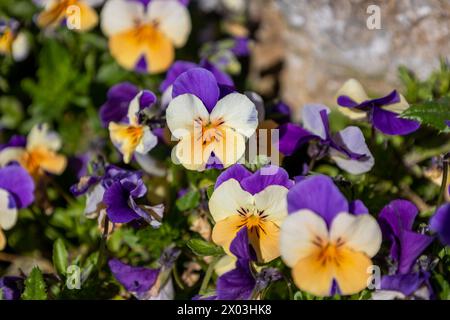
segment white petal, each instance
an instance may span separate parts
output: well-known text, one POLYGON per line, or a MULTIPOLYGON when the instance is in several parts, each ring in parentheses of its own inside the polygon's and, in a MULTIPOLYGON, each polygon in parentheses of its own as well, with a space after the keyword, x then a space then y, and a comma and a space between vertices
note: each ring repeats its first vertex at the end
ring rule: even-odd
POLYGON ((10 229, 16 224, 18 215, 18 211, 16 207, 15 206, 11 206, 10 195, 6 190, 0 189, 0 225, 1 229, 5 230, 9 230, 10 229))
POLYGON ((104 6, 101 13, 101 28, 104 34, 108 36, 134 28, 136 22, 143 22, 145 15, 145 10, 143 5, 138 1, 114 0, 108 0, 104 6))
POLYGON ((203 149, 200 141, 196 139, 194 144, 191 134, 187 134, 181 138, 180 142, 172 150, 172 155, 171 153, 172 161, 176 164, 182 164, 186 168, 190 170, 202 171, 205 169, 210 153, 208 153, 203 149))
POLYGON ((218 262, 214 265, 214 270, 217 275, 220 276, 227 272, 232 270, 235 269, 236 265, 237 258, 233 256, 229 255, 224 255, 224 256, 220 258, 218 262))
POLYGON ((27 149, 30 150, 36 147, 45 147, 51 150, 56 151, 61 148, 62 142, 59 136, 56 132, 49 130, 49 125, 45 123, 43 124, 39 124, 34 126, 31 130, 27 137, 27 149))
POLYGON ((210 153, 214 151, 214 153, 222 164, 226 168, 238 162, 244 155, 246 146, 245 141, 245 137, 241 134, 231 129, 227 128, 225 129, 223 135, 224 135, 220 141, 216 141, 212 143, 203 151, 205 155, 206 161, 208 161, 210 153))
POLYGON ((92 217, 96 217, 101 209, 101 205, 103 201, 103 197, 105 190, 103 186, 99 183, 91 190, 87 192, 86 197, 86 206, 84 212, 85 215, 91 218, 92 217))
POLYGON ((144 127, 144 132, 140 142, 137 146, 135 151, 142 154, 146 154, 156 146, 158 142, 158 138, 154 135, 148 126, 144 127))
POLYGON ((336 151, 335 149, 331 149, 330 154, 331 157, 336 163, 340 168, 350 173, 355 175, 364 173, 370 171, 374 164, 374 158, 369 149, 365 141, 364 135, 358 127, 350 126, 339 132, 342 141, 349 150, 355 153, 367 155, 367 159, 361 160, 353 160, 347 157, 340 152, 336 151))
POLYGON ((143 91, 140 91, 131 101, 129 104, 127 116, 128 119, 130 124, 135 125, 139 124, 138 123, 138 118, 137 114, 140 110, 140 105, 139 100, 143 93, 143 91))
POLYGON ((328 232, 326 222, 321 217, 310 210, 306 209, 302 209, 287 216, 282 224, 280 234, 280 250, 281 256, 287 265, 291 267, 295 266, 300 259, 308 256, 315 247, 315 246, 312 242, 318 237, 324 240, 328 240, 328 232))
POLYGON ((172 278, 170 277, 165 285, 164 285, 156 296, 151 296, 147 299, 150 300, 173 300, 175 296, 175 293, 172 278))
MULTIPOLYGON (((360 82, 354 79, 348 79, 344 84, 338 91, 336 97, 336 101, 339 96, 347 96, 358 104, 369 99, 369 98, 360 82)), ((347 116, 351 119, 356 120, 360 120, 366 118, 366 113, 355 109, 344 107, 339 107, 338 110, 347 116)))
POLYGON ((373 257, 380 249, 382 238, 381 230, 375 218, 369 214, 358 215, 354 215, 347 213, 339 213, 333 220, 330 230, 330 240, 335 241, 340 238, 351 248, 356 251, 361 251, 365 253, 370 257, 373 257))
POLYGON ((0 151, 0 167, 2 167, 13 161, 17 161, 21 158, 25 151, 23 148, 19 147, 8 147, 0 151))
POLYGON ((169 38, 176 47, 182 47, 186 42, 191 30, 191 21, 189 12, 185 6, 181 4, 176 0, 152 0, 148 6, 147 13, 150 21, 154 22, 154 21, 158 22, 159 29, 169 38))
POLYGON ((166 111, 167 124, 173 136, 178 139, 194 131, 195 120, 199 118, 206 122, 209 120, 209 114, 206 108, 200 99, 191 94, 185 94, 178 96, 171 101, 166 111))
POLYGON ((224 122, 224 126, 230 127, 246 137, 250 137, 255 131, 258 125, 258 114, 254 103, 249 98, 242 94, 236 93, 231 93, 219 100, 211 113, 210 117, 212 122, 222 119, 224 122))
POLYGON ((324 109, 328 115, 331 111, 326 106, 318 104, 308 104, 303 107, 302 111, 302 115, 303 125, 305 129, 311 132, 316 135, 320 136, 322 139, 326 139, 326 133, 320 113, 324 109))
POLYGON ((135 153, 134 155, 136 160, 139 165, 145 172, 154 176, 161 177, 162 177, 166 176, 167 172, 166 168, 164 167, 162 163, 158 162, 155 158, 147 154, 135 153))
POLYGON ((28 56, 29 50, 29 42, 27 37, 25 33, 19 33, 12 44, 12 55, 14 60, 16 61, 20 61, 24 60, 28 56))
POLYGON ((242 189, 238 181, 234 179, 230 179, 222 183, 213 193, 209 201, 209 208, 212 216, 216 222, 220 221, 230 216, 237 215, 240 208, 249 208, 253 206, 254 200, 252 195, 246 191, 242 189))
POLYGON ((403 95, 399 94, 400 98, 400 101, 397 103, 389 105, 384 106, 383 109, 399 114, 400 114, 409 108, 409 103, 408 103, 403 95))
POLYGON ((406 298, 406 296, 402 293, 397 291, 385 290, 377 290, 373 292, 371 296, 371 300, 395 300, 399 299, 402 300, 406 298))
POLYGON ((285 187, 277 185, 272 185, 267 187, 262 191, 254 195, 256 208, 259 210, 264 210, 264 215, 268 215, 267 219, 273 222, 279 226, 281 226, 282 221, 286 218, 287 214, 287 197, 288 189, 285 187))
POLYGON ((161 106, 164 108, 166 108, 169 104, 171 102, 172 98, 173 85, 170 85, 163 93, 161 97, 161 106))

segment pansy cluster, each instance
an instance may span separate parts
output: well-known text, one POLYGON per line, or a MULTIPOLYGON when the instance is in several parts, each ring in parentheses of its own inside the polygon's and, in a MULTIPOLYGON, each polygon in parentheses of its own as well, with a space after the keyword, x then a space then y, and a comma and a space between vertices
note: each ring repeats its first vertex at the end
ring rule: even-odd
MULTIPOLYGON (((53 252, 45 252, 38 267, 12 275, 0 269, 0 299, 107 297, 146 300, 177 299, 219 300, 278 299, 424 299, 449 298, 450 218, 448 156, 440 157, 439 190, 426 178, 421 162, 450 151, 448 144, 427 152, 414 149, 414 136, 425 132, 427 139, 436 134, 407 112, 416 107, 395 89, 383 97, 370 97, 356 79, 347 80, 328 104, 309 103, 298 107, 300 121, 286 102, 241 89, 252 86, 242 74, 252 53, 251 29, 230 23, 245 15, 245 2, 218 1, 209 9, 205 1, 167 0, 37 0, 32 21, 17 21, 13 18, 0 21, 0 54, 11 63, 27 63, 29 49, 43 41, 49 41, 46 53, 58 53, 58 40, 71 50, 79 46, 89 50, 75 53, 70 63, 83 58, 83 77, 72 90, 87 96, 64 98, 59 83, 50 81, 58 72, 46 77, 44 66, 37 69, 37 83, 29 78, 22 81, 25 92, 48 81, 56 96, 49 93, 30 103, 30 119, 20 119, 21 125, 10 124, 0 115, 0 247, 6 257, 33 254, 51 243, 53 252), (190 9, 205 11, 227 9, 227 38, 218 40, 210 35, 216 32, 217 23, 198 31, 192 28, 190 9), (80 292, 68 292, 69 265, 81 269, 80 292), (44 106, 65 102, 71 107, 54 114, 44 106), (30 22, 41 30, 34 43, 27 40, 30 22), (188 49, 198 44, 198 55, 194 59, 188 49), (53 256, 53 265, 46 269, 47 256, 53 256), (43 277, 43 273, 57 273, 55 277, 43 277), (86 81, 90 86, 80 89, 86 81)), ((66 86, 71 80, 71 66, 65 69, 66 86)), ((20 113, 23 107, 20 103, 9 108, 20 113)), ((38 64, 44 65, 50 57, 40 57, 38 64)))

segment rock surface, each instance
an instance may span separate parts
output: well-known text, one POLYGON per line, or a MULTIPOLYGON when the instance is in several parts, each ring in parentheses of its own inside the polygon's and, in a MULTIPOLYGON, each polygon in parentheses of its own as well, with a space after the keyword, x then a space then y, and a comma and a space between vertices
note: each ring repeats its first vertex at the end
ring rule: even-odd
POLYGON ((260 21, 260 26, 257 32, 251 76, 257 90, 269 96, 279 83, 282 98, 297 109, 306 102, 332 102, 335 92, 345 80, 351 77, 357 78, 373 93, 386 93, 394 86, 398 85, 397 70, 399 66, 403 65, 414 71, 420 78, 426 77, 439 66, 439 58, 450 57, 450 1, 442 0, 398 0, 394 1, 372 0, 251 0, 250 13, 252 18, 260 21), (379 6, 381 29, 370 30, 367 25, 368 19, 373 19, 373 11, 366 12, 371 4, 379 6))

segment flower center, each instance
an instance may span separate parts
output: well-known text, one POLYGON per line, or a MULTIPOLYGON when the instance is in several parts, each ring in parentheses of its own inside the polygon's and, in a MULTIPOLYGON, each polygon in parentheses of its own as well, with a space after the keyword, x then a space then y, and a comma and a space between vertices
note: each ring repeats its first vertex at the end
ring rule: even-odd
POLYGON ((238 226, 238 230, 246 226, 249 232, 254 234, 259 240, 261 233, 266 234, 265 223, 266 223, 266 219, 268 215, 264 213, 264 210, 259 210, 256 208, 249 208, 251 209, 241 207, 237 212, 241 218, 241 222, 238 226))
POLYGON ((158 24, 139 24, 139 22, 134 30, 134 35, 137 42, 152 42, 159 38, 160 37, 160 33, 157 28, 158 24))
POLYGON ((335 242, 331 242, 327 240, 321 238, 317 236, 312 242, 317 248, 316 255, 317 253, 317 259, 322 266, 325 266, 330 264, 334 264, 338 266, 342 263, 343 257, 340 249, 344 246, 345 242, 339 237, 335 242))
POLYGON ((35 176, 39 175, 41 163, 48 157, 49 152, 46 148, 42 147, 36 147, 24 153, 23 154, 19 160, 19 162, 30 174, 31 175, 35 177, 35 176))
POLYGON ((224 137, 224 130, 223 126, 224 122, 222 119, 215 120, 211 122, 199 118, 195 120, 195 128, 201 128, 201 136, 197 139, 202 142, 202 145, 207 145, 210 143, 215 141, 220 142, 224 137))

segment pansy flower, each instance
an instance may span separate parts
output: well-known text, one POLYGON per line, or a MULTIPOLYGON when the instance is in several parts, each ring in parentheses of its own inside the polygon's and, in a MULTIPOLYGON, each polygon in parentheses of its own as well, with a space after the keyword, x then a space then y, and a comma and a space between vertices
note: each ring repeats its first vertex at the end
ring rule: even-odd
POLYGON ((192 62, 184 61, 178 61, 174 62, 167 72, 166 77, 161 84, 159 88, 162 93, 162 105, 167 106, 172 99, 173 84, 178 77, 183 73, 191 69, 199 67, 207 70, 211 72, 215 78, 219 87, 221 87, 223 91, 227 89, 230 90, 235 87, 233 81, 228 74, 222 71, 213 64, 206 59, 202 59, 198 64, 192 62))
POLYGON ((87 198, 85 213, 89 216, 97 216, 101 210, 105 209, 109 219, 114 223, 127 223, 141 218, 155 228, 161 225, 160 221, 164 210, 163 205, 151 206, 138 204, 136 201, 144 197, 147 193, 147 189, 142 179, 142 174, 139 172, 125 170, 112 165, 108 165, 103 176, 97 175, 82 177, 79 183, 71 187, 71 191, 74 195, 78 196, 86 194, 87 198))
POLYGON ((230 254, 230 244, 242 228, 247 227, 249 239, 259 261, 267 262, 279 257, 279 229, 283 220, 287 216, 286 195, 293 183, 284 169, 273 166, 264 167, 253 174, 240 164, 236 164, 225 171, 219 176, 216 182, 214 191, 209 201, 209 209, 215 222, 212 234, 212 241, 223 247, 230 254))
POLYGON ((346 128, 335 134, 331 133, 328 116, 330 112, 328 108, 322 105, 305 105, 302 111, 303 127, 290 123, 280 126, 280 137, 279 148, 280 152, 286 155, 290 155, 302 145, 311 141, 316 142, 315 148, 311 155, 316 160, 328 154, 336 163, 342 169, 353 174, 361 174, 369 171, 374 166, 374 159, 365 142, 364 135, 358 127, 352 126, 346 128))
MULTIPOLYGON (((126 164, 130 162, 134 153, 145 155, 158 144, 158 138, 151 132, 150 127, 143 123, 143 116, 148 109, 156 102, 156 97, 152 92, 144 90, 138 93, 129 104, 126 118, 120 122, 109 122, 109 127, 110 137, 113 143, 119 150, 123 156, 123 160, 126 164)), ((123 108, 120 108, 116 110, 121 113, 123 108)))
POLYGON ((34 188, 35 188, 33 180, 27 172, 21 167, 17 165, 10 165, 0 169, 0 250, 3 250, 6 244, 6 239, 2 230, 9 230, 16 224, 18 216, 18 210, 29 206, 34 200, 34 188))
POLYGON ((121 66, 127 69, 141 72, 156 73, 162 72, 168 69, 174 60, 174 47, 181 47, 185 44, 191 30, 191 24, 189 12, 183 4, 175 0, 130 1, 122 0, 110 0, 103 6, 101 25, 103 32, 109 37, 109 47, 111 54, 121 66))
POLYGON ((245 152, 245 142, 255 131, 258 124, 257 113, 255 105, 249 98, 242 94, 234 92, 230 93, 222 93, 215 77, 210 71, 202 68, 195 68, 182 73, 173 84, 173 98, 166 111, 167 124, 174 138, 180 140, 174 149, 175 159, 187 169, 200 171, 205 169, 209 164, 214 163, 226 167, 230 166, 242 158, 245 152))
POLYGON ((354 120, 368 119, 372 126, 385 134, 392 135, 406 135, 415 131, 420 127, 420 123, 416 121, 400 118, 399 115, 410 107, 405 98, 395 90, 383 97, 374 99, 370 99, 359 82, 354 79, 349 79, 337 93, 337 103, 340 107, 339 110, 344 114, 354 120))
POLYGON ((5 276, 0 278, 0 300, 19 300, 21 296, 23 290, 24 284, 24 280, 22 277, 12 276, 5 276))
POLYGON ((450 202, 439 207, 434 215, 430 218, 430 229, 434 231, 438 234, 439 238, 444 245, 450 246, 450 202))
POLYGON ((291 268, 294 281, 298 288, 318 296, 328 296, 338 293, 344 295, 354 294, 364 289, 367 285, 371 275, 369 269, 372 265, 371 259, 379 250, 382 237, 380 228, 375 219, 369 214, 361 201, 349 203, 328 176, 318 175, 303 179, 289 190, 287 197, 289 215, 282 224, 280 234, 280 250, 282 259, 291 268))
POLYGON ((0 54, 12 57, 14 61, 20 61, 24 60, 28 56, 29 50, 29 42, 27 37, 25 33, 19 30, 19 23, 15 20, 11 19, 9 20, 0 20, 0 54))
POLYGON ((246 300, 257 297, 259 293, 271 283, 280 279, 281 275, 275 268, 265 268, 258 273, 252 269, 251 263, 256 260, 256 255, 252 247, 249 242, 248 231, 247 227, 242 227, 230 245, 230 252, 237 258, 236 267, 232 270, 225 273, 218 278, 216 290, 216 298, 220 300, 246 300))
POLYGON ((34 0, 35 3, 44 8, 40 14, 38 15, 36 20, 37 24, 40 28, 55 28, 65 24, 70 29, 78 31, 87 31, 95 27, 98 23, 98 15, 94 8, 100 6, 105 0, 34 0))
POLYGON ((108 90, 107 95, 107 101, 100 107, 99 114, 103 127, 107 128, 110 122, 128 122, 128 112, 131 101, 137 96, 140 91, 138 87, 131 83, 127 82, 123 82, 113 86, 108 90))
POLYGON ((138 300, 173 300, 175 295, 172 279, 170 274, 176 260, 181 252, 177 249, 173 248, 169 248, 164 251, 159 260, 159 268, 135 267, 126 264, 117 259, 110 260, 108 264, 112 273, 119 283, 129 292, 135 296, 138 300))
POLYGON ((57 133, 49 130, 48 124, 38 124, 33 127, 27 137, 26 145, 24 147, 20 146, 8 146, 0 151, 0 166, 3 166, 11 162, 17 162, 21 165, 36 179, 46 173, 59 175, 65 170, 67 163, 66 157, 56 153, 61 147, 61 140, 57 133))
POLYGON ((412 203, 406 200, 397 199, 391 202, 382 209, 378 219, 383 232, 383 236, 391 242, 390 255, 391 259, 397 264, 397 272, 401 274, 405 274, 410 272, 413 265, 419 256, 425 249, 433 241, 433 237, 413 231, 413 224, 418 212, 417 207, 412 203))

